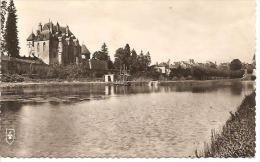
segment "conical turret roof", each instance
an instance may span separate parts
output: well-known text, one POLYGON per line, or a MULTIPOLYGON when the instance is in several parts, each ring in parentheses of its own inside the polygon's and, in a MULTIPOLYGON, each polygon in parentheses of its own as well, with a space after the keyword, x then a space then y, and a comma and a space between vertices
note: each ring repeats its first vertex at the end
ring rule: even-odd
POLYGON ((82 44, 81 48, 81 52, 82 54, 89 53, 90 53, 90 52, 84 44, 82 44))

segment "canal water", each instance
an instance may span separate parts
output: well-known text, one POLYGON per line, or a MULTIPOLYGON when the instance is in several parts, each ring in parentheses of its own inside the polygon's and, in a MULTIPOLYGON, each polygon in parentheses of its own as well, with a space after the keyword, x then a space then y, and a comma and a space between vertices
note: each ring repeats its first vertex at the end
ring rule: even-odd
POLYGON ((1 88, 1 110, 0 155, 4 157, 10 156, 29 157, 39 157, 43 156, 48 157, 183 157, 194 156, 195 149, 202 150, 205 142, 209 141, 212 129, 220 130, 230 115, 230 112, 234 112, 240 104, 245 96, 253 92, 255 82, 224 81, 220 82, 204 81, 206 82, 183 82, 152 87, 144 85, 123 87, 90 84, 56 85, 42 85, 25 87, 7 88, 1 88), (15 141, 10 145, 6 143, 6 129, 15 129, 15 141))

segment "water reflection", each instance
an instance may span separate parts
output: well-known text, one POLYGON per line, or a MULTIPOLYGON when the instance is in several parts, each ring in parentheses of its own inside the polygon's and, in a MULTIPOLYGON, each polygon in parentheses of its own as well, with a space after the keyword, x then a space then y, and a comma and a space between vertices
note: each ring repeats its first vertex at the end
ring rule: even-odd
POLYGON ((242 83, 237 81, 238 82, 233 82, 233 84, 231 84, 231 88, 230 89, 232 94, 235 95, 240 95, 242 93, 243 85, 242 83))
POLYGON ((204 93, 212 92, 217 91, 221 89, 229 87, 233 95, 241 95, 242 91, 248 89, 250 90, 254 88, 253 82, 246 82, 235 81, 231 82, 227 82, 223 83, 215 82, 191 82, 175 83, 174 85, 150 86, 120 86, 102 85, 104 84, 96 85, 84 85, 80 84, 70 85, 39 86, 9 88, 5 88, 1 90, 2 92, 1 101, 18 101, 25 104, 41 104, 47 102, 53 105, 57 105, 61 103, 68 104, 80 102, 93 100, 106 99, 105 95, 106 96, 124 95, 128 95, 142 93, 181 92, 204 93))
POLYGON ((119 156, 123 157, 140 156, 158 156, 173 157, 193 156, 196 148, 202 147, 205 141, 209 140, 211 129, 219 129, 228 118, 230 111, 234 112, 244 97, 244 94, 248 94, 254 90, 254 82, 197 82, 195 83, 174 83, 173 85, 151 86, 131 86, 127 87, 117 86, 95 85, 53 86, 48 86, 16 88, 7 88, 2 90, 1 105, 3 113, 1 114, 2 124, 0 144, 0 155, 11 156, 22 156, 31 157, 48 156, 52 157, 87 156, 119 156), (14 145, 10 146, 5 143, 4 129, 13 127, 18 135, 14 145))

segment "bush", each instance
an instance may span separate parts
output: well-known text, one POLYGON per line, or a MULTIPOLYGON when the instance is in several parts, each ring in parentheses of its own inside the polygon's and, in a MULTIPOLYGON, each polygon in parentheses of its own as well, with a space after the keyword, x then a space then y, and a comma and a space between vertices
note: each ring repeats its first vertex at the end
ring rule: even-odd
POLYGON ((255 81, 256 77, 257 76, 252 75, 251 78, 251 80, 255 81))
POLYGON ((247 73, 250 74, 254 73, 253 72, 253 68, 252 67, 248 67, 247 69, 247 73))
POLYGON ((1 82, 23 82, 24 81, 24 77, 20 76, 22 75, 14 74, 3 74, 1 78, 1 82))
POLYGON ((235 158, 240 157, 254 157, 255 155, 256 137, 255 126, 255 117, 256 113, 255 100, 255 92, 245 97, 235 113, 230 112, 231 116, 222 128, 221 132, 217 133, 214 131, 212 131, 211 141, 210 144, 206 144, 203 152, 199 155, 198 151, 195 151, 195 155, 198 157, 223 157, 227 158, 231 157, 235 158))
POLYGON ((217 69, 209 68, 198 67, 194 67, 193 70, 193 78, 197 79, 202 80, 214 77, 221 77, 238 78, 242 78, 244 74, 244 70, 240 70, 230 71, 217 69))
POLYGON ((230 71, 230 78, 242 78, 244 74, 244 70, 238 70, 234 71, 230 71))
POLYGON ((81 65, 69 65, 65 66, 59 65, 53 65, 49 70, 46 77, 49 78, 66 79, 74 79, 88 77, 90 74, 89 70, 87 68, 84 64, 79 64, 81 65))
POLYGON ((232 60, 230 64, 230 69, 232 70, 236 70, 234 71, 239 70, 242 68, 242 64, 240 60, 239 59, 235 59, 233 60, 232 60))
POLYGON ((171 78, 176 77, 180 78, 183 77, 187 77, 191 75, 192 75, 191 68, 183 68, 180 66, 177 68, 175 68, 171 70, 169 77, 171 78))

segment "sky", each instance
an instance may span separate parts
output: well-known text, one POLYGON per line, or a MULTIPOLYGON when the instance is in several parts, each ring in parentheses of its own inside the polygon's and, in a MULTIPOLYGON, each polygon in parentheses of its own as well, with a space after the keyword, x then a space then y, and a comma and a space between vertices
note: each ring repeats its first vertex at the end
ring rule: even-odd
POLYGON ((149 50, 152 59, 152 63, 171 60, 171 62, 192 59, 197 62, 214 61, 218 63, 225 62, 229 62, 233 59, 237 58, 244 62, 251 62, 255 51, 255 13, 255 0, 159 0, 155 1, 149 0, 53 0, 15 0, 15 4, 17 9, 19 38, 21 50, 20 51, 21 55, 28 55, 26 40, 32 30, 35 32, 39 23, 45 24, 51 20, 54 24, 58 21, 61 26, 68 25, 70 29, 79 40, 80 43, 84 43, 90 51, 92 53, 100 49, 101 45, 105 42, 107 44, 112 60, 117 48, 123 47, 127 43, 139 53, 142 49, 145 54, 149 50))

